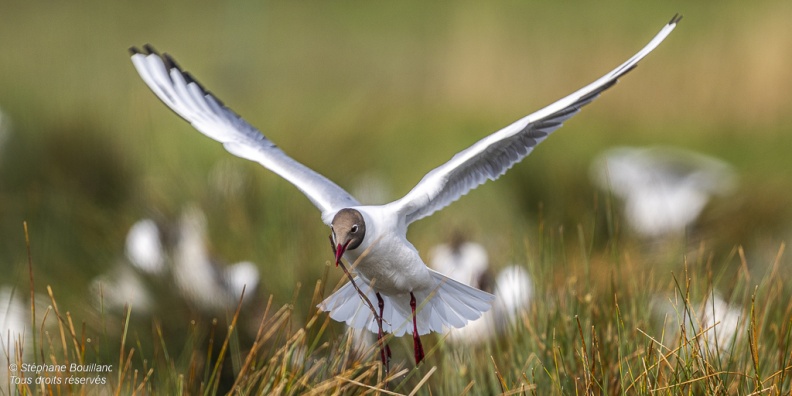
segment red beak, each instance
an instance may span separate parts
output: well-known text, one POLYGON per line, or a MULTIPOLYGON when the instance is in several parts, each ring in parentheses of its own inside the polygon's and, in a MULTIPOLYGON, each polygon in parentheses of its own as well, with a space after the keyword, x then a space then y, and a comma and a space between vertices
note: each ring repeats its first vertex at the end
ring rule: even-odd
POLYGON ((339 244, 337 245, 336 250, 336 257, 334 258, 336 259, 335 263, 337 267, 342 257, 350 242, 348 241, 347 243, 343 245, 339 244))

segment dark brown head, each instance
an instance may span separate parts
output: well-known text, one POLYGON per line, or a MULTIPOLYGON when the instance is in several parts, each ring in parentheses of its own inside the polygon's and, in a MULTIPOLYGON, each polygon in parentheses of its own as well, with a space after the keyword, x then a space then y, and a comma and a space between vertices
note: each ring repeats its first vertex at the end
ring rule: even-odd
POLYGON ((337 265, 346 250, 353 250, 360 246, 365 236, 366 227, 364 219, 361 213, 354 209, 345 208, 339 211, 332 220, 331 227, 334 241, 336 245, 336 263, 337 265))

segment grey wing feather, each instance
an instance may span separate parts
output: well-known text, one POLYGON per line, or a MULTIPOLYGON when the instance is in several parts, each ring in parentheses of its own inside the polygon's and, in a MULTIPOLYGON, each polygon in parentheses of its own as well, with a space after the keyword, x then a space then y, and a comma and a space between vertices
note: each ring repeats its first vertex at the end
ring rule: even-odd
POLYGON ((653 50, 669 35, 682 17, 675 16, 644 48, 620 66, 594 82, 558 101, 534 113, 529 115, 486 137, 465 150, 457 154, 444 164, 428 173, 410 192, 401 199, 390 204, 402 217, 406 225, 427 216, 443 208, 486 181, 497 179, 515 164, 524 158, 551 133, 562 126, 564 122, 579 112, 581 108, 595 99, 604 91, 613 86, 619 78, 633 69, 641 59, 653 50))
POLYGON ((223 144, 228 151, 236 156, 257 162, 293 184, 308 197, 311 202, 322 212, 324 221, 328 222, 334 212, 341 208, 361 205, 351 195, 331 181, 288 156, 260 132, 231 110, 185 72, 167 55, 160 55, 149 46, 145 46, 143 52, 135 48, 130 49, 132 62, 143 80, 156 95, 172 110, 187 121, 201 133, 223 144))

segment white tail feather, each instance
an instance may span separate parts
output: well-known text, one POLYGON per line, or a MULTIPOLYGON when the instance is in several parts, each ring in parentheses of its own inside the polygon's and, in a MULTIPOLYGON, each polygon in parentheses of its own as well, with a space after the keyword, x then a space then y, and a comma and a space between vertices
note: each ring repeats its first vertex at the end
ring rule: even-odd
MULTIPOLYGON (((433 289, 413 292, 417 302, 417 322, 419 336, 433 331, 442 332, 446 329, 463 327, 470 321, 478 319, 485 312, 490 309, 495 297, 491 294, 453 280, 435 271, 430 270, 436 285, 433 289)), ((378 333, 378 326, 370 309, 362 300, 352 285, 348 282, 317 306, 328 313, 331 318, 356 329, 365 328, 374 333, 378 333)), ((409 293, 395 295, 381 295, 384 301, 383 316, 383 330, 396 336, 413 333, 412 318, 409 293)), ((355 282, 375 306, 377 301, 376 292, 359 276, 355 276, 355 282)))

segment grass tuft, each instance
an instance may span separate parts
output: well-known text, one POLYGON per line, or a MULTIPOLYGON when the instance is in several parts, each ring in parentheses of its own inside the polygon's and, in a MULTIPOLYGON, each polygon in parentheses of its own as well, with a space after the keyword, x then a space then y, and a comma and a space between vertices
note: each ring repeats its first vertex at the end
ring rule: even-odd
MULTIPOLYGON (((59 300, 56 288, 45 287, 50 305, 35 318, 35 303, 29 306, 37 332, 4 338, 3 348, 10 363, 1 388, 7 393, 28 394, 248 394, 372 394, 395 395, 446 394, 654 395, 659 394, 788 394, 792 389, 792 305, 789 288, 778 276, 788 263, 783 242, 769 255, 764 275, 755 270, 757 263, 739 246, 729 250, 722 264, 714 261, 719 255, 700 241, 676 258, 634 244, 610 241, 603 250, 594 249, 583 227, 578 225, 576 241, 564 242, 562 226, 554 229, 539 222, 540 237, 521 236, 519 242, 526 247, 523 260, 534 275, 537 298, 495 337, 479 344, 460 344, 437 334, 423 337, 429 352, 421 365, 414 367, 408 338, 384 337, 394 350, 392 371, 386 371, 379 359, 380 346, 373 342, 361 348, 359 340, 315 307, 325 296, 332 263, 326 263, 324 274, 307 293, 296 283, 289 303, 279 304, 273 294, 255 309, 243 308, 244 291, 234 309, 210 319, 197 314, 181 327, 181 337, 170 334, 174 328, 166 316, 141 316, 128 304, 121 313, 105 312, 101 297, 97 307, 77 307, 77 311, 96 310, 91 320, 75 323, 74 315, 59 300), (70 367, 65 371, 19 369, 22 362, 70 367), (110 372, 84 373, 71 366, 110 365, 110 372), (310 300, 310 311, 296 308, 310 300), (103 380, 97 384, 84 383, 94 377, 103 380)), ((41 302, 34 283, 32 256, 29 252, 31 299, 41 302)))

